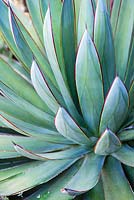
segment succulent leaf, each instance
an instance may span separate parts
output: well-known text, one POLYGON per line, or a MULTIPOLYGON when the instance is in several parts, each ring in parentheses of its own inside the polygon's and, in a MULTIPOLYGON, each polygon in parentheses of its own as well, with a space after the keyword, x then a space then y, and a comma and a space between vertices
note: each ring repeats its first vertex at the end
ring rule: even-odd
POLYGON ((33 187, 39 184, 39 183, 43 183, 47 182, 59 174, 73 164, 77 160, 66 159, 64 160, 48 161, 44 162, 40 161, 32 162, 28 164, 25 164, 19 165, 13 168, 9 168, 5 170, 1 170, 0 173, 0 194, 3 195, 9 195, 17 193, 18 191, 20 192, 24 192, 24 191, 33 187), (47 171, 47 173, 44 173, 44 171, 47 171), (32 175, 32 180, 31 178, 32 175), (17 182, 17 187, 16 185, 17 182), (6 187, 6 192, 5 190, 6 187))
POLYGON ((133 157, 134 153, 134 148, 131 147, 127 145, 125 145, 121 147, 118 152, 114 152, 112 155, 126 165, 134 167, 134 155, 133 157))
POLYGON ((104 194, 104 192, 101 177, 99 181, 97 184, 97 185, 84 195, 83 195, 85 199, 86 200, 90 199, 91 198, 97 200, 104 200, 105 199, 104 194))
POLYGON ((133 0, 128 1, 122 0, 123 1, 114 1, 114 4, 118 4, 119 9, 118 12, 117 16, 118 17, 114 16, 114 9, 117 9, 116 5, 112 7, 114 8, 112 9, 113 15, 113 17, 111 17, 111 24, 113 20, 114 25, 115 23, 116 25, 114 35, 114 43, 115 49, 116 65, 117 73, 123 81, 124 79, 129 55, 129 51, 131 44, 131 38, 133 37, 132 35, 134 23, 134 7, 133 0), (119 4, 117 3, 119 2, 119 4))
POLYGON ((75 147, 71 146, 73 147, 66 149, 56 152, 57 151, 53 152, 55 151, 48 153, 37 153, 29 151, 20 146, 21 145, 14 144, 14 147, 18 153, 22 156, 35 160, 43 161, 52 160, 56 160, 73 159, 78 158, 83 156, 89 152, 91 151, 91 149, 84 147, 79 146, 75 147))
POLYGON ((102 134, 97 143, 95 147, 95 153, 99 155, 108 155, 119 150, 121 146, 121 143, 117 136, 110 130, 108 129, 107 128, 103 134, 102 134))
POLYGON ((84 32, 86 28, 88 32, 91 37, 92 38, 93 38, 94 18, 94 11, 93 4, 92 0, 82 0, 80 6, 79 16, 78 21, 78 29, 77 44, 79 44, 84 33, 84 32), (83 11, 84 9, 84 13, 83 11))
POLYGON ((59 133, 60 133, 65 137, 74 142, 78 144, 91 145, 95 144, 94 143, 94 137, 93 139, 88 138, 84 132, 71 117, 65 110, 64 108, 59 108, 58 112, 55 119, 55 125, 59 133))
MULTIPOLYGON (((132 42, 129 52, 129 57, 126 71, 125 78, 125 82, 126 86, 128 89, 128 91, 133 83, 134 75, 134 69, 133 71, 134 67, 134 59, 133 61, 134 53, 134 39, 132 36, 132 42)), ((133 33, 131 34, 134 34, 134 26, 133 29, 133 33)))
POLYGON ((107 127, 111 130, 116 133, 122 124, 126 117, 128 111, 128 107, 129 103, 128 93, 124 85, 120 79, 119 77, 116 77, 110 89, 105 101, 102 112, 101 116, 100 127, 100 134, 104 132, 107 127))
POLYGON ((61 200, 69 200, 73 199, 80 200, 130 200, 134 199, 134 186, 133 182, 134 176, 134 66, 134 7, 133 0, 40 0, 36 1, 30 0, 26 0, 28 13, 18 10, 11 0, 0 0, 0 35, 5 41, 7 45, 10 49, 12 58, 0 54, 0 197, 14 195, 18 199, 18 195, 22 195, 24 200, 54 200, 58 198, 61 200))
POLYGON ((134 127, 129 127, 125 129, 118 133, 118 136, 121 141, 129 141, 134 139, 134 127))
POLYGON ((98 182, 101 170, 103 166, 104 162, 104 156, 100 156, 93 154, 95 153, 89 153, 85 158, 82 165, 79 170, 75 175, 69 182, 65 187, 63 191, 64 191, 70 194, 70 195, 74 195, 74 196, 85 192, 93 188, 98 182), (90 171, 88 170, 89 168, 90 165, 90 171))
POLYGON ((133 108, 134 110, 134 81, 133 81, 129 91, 130 103, 129 108, 130 113, 133 108))
POLYGON ((125 175, 121 165, 119 161, 111 157, 109 157, 105 163, 105 164, 102 171, 102 177, 104 190, 105 198, 107 200, 112 200, 114 198, 116 200, 120 199, 124 200, 128 199, 133 200, 133 193, 131 187, 128 182, 125 175))
POLYGON ((79 121, 81 121, 80 117, 76 108, 71 97, 70 92, 66 83, 63 79, 62 73, 61 73, 55 51, 53 37, 52 31, 51 20, 50 9, 48 8, 45 18, 44 25, 44 41, 47 54, 50 64, 54 74, 64 100, 69 111, 72 115, 73 116, 79 121))
POLYGON ((56 178, 55 179, 55 180, 43 185, 42 186, 40 189, 24 200, 34 200, 38 197, 40 200, 44 200, 44 197, 46 200, 50 200, 55 198, 56 197, 60 200, 68 200, 75 199, 71 196, 66 194, 64 194, 61 192, 61 188, 63 188, 67 183, 75 174, 78 170, 79 167, 81 163, 81 161, 76 162, 70 169, 69 169, 58 177, 56 178))
POLYGON ((103 95, 103 88, 102 77, 99 60, 93 43, 86 29, 85 31, 79 47, 77 56, 76 61, 76 83, 79 100, 83 116, 90 130, 97 135, 98 135, 98 131, 99 121, 101 110, 103 103, 104 98, 103 95))
POLYGON ((23 56, 28 67, 30 67, 32 63, 32 53, 25 40, 19 28, 15 19, 15 17, 12 9, 10 3, 8 3, 9 7, 9 20, 13 36, 15 43, 22 56, 22 58, 23 56))
POLYGON ((35 61, 33 61, 31 69, 31 77, 33 85, 38 94, 45 103, 49 107, 52 112, 54 112, 55 115, 57 111, 59 106, 58 103, 52 93, 46 82, 45 78, 41 72, 38 66, 35 61))
POLYGON ((74 103, 77 103, 77 98, 75 81, 74 77, 75 57, 75 49, 76 47, 75 34, 76 29, 75 24, 74 7, 73 1, 71 0, 65 0, 67 1, 63 1, 63 4, 61 22, 62 42, 63 54, 65 65, 65 69, 67 80, 70 90, 72 97, 76 102, 74 103))
POLYGON ((34 1, 34 2, 31 0, 27 0, 26 3, 27 3, 28 9, 30 13, 32 20, 33 23, 37 33, 38 33, 38 36, 42 44, 43 44, 43 19, 41 14, 40 3, 39 5, 40 0, 38 1, 34 1), (35 12, 36 14, 36 15, 34 14, 35 12))
POLYGON ((100 62, 101 62, 102 70, 104 85, 104 89, 105 97, 114 79, 115 75, 115 56, 113 40, 112 32, 109 15, 107 11, 106 7, 103 0, 98 0, 95 17, 94 34, 94 41, 99 54, 100 62))
MULTIPOLYGON (((12 134, 7 133, 3 130, 4 131, 0 132, 0 159, 11 158, 16 158, 22 156, 14 149, 13 144, 13 142, 18 144, 19 145, 23 144, 23 148, 25 148, 29 150, 30 151, 37 152, 49 152, 53 151, 62 150, 68 148, 69 146, 65 144, 51 143, 47 141, 46 143, 44 140, 43 140, 32 137, 28 137, 17 135, 16 132, 12 132, 12 134)), ((7 130, 8 132, 10 131, 8 130, 7 130)))

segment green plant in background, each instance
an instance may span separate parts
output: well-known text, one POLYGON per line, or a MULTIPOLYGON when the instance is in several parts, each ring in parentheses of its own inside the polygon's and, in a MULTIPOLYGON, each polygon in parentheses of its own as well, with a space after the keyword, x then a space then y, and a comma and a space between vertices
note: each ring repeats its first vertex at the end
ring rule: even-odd
POLYGON ((22 193, 37 186, 36 191, 31 190, 32 194, 24 199, 31 200, 39 199, 52 200, 58 199, 65 200, 73 199, 92 200, 134 200, 134 195, 133 191, 134 167, 134 65, 134 7, 133 0, 114 0, 112 5, 110 1, 98 0, 64 0, 63 2, 59 0, 27 0, 27 4, 32 22, 28 27, 26 18, 8 2, 0 1, 0 31, 9 47, 20 62, 20 64, 10 64, 0 57, 0 87, 1 91, 4 96, 0 96, 0 121, 5 124, 5 128, 1 129, 0 138, 0 196, 8 196, 22 193))

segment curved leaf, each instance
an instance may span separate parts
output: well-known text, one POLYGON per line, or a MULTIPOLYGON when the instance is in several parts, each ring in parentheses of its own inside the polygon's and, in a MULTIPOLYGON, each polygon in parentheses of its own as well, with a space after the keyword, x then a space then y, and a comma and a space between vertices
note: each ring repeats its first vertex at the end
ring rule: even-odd
POLYGON ((19 61, 23 63, 24 67, 28 70, 29 70, 26 63, 24 58, 22 56, 18 50, 18 48, 17 48, 13 38, 12 35, 11 29, 10 27, 8 13, 8 9, 7 5, 5 5, 4 1, 1 0, 0 2, 1 14, 2 17, 0 19, 0 31, 4 40, 6 41, 9 47, 14 54, 18 59, 19 61), (4 21, 3 19, 4 17, 4 21), (6 20, 6 24, 5 22, 6 20))
MULTIPOLYGON (((45 3, 46 5, 47 3, 47 9, 49 5, 50 7, 51 12, 52 28, 53 32, 53 36, 55 47, 55 49, 57 57, 58 62, 63 76, 64 80, 66 79, 65 70, 65 66, 63 56, 63 50, 61 46, 61 20, 62 12, 63 2, 58 0, 45 0, 45 3)), ((43 2, 44 0, 40 0, 43 2)), ((43 10, 45 9, 43 6, 43 10)))
POLYGON ((11 7, 10 3, 8 3, 9 5, 9 20, 11 29, 15 43, 22 56, 22 58, 23 56, 27 65, 27 67, 30 67, 32 63, 32 53, 25 40, 20 30, 18 25, 17 24, 16 19, 15 19, 13 11, 11 7))
POLYGON ((31 84, 29 83, 24 79, 17 73, 13 70, 9 64, 5 62, 1 57, 0 60, 0 81, 2 82, 15 92, 15 93, 29 102, 40 109, 46 111, 44 112, 52 113, 45 104, 40 98, 35 91, 31 84))
POLYGON ((69 195, 61 193, 61 188, 63 188, 67 183, 75 174, 77 172, 81 162, 78 161, 69 169, 65 172, 60 175, 52 181, 46 184, 45 184, 38 190, 30 196, 24 200, 35 200, 37 197, 40 200, 55 200, 55 197, 59 199, 60 200, 70 200, 74 198, 69 195))
POLYGON ((134 168, 126 165, 123 166, 123 167, 128 180, 131 185, 133 190, 134 190, 134 181, 133 183, 134 177, 134 168))
POLYGON ((132 111, 130 110, 134 109, 134 81, 133 81, 129 91, 129 95, 130 101, 129 110, 132 111))
POLYGON ((127 200, 125 199, 133 200, 134 196, 133 192, 124 173, 121 165, 118 161, 111 157, 107 158, 107 159, 102 171, 102 175, 103 185, 105 197, 106 200, 119 200, 119 198, 122 200, 127 200))
POLYGON ((129 127, 125 129, 118 133, 118 136, 121 141, 127 141, 134 140, 134 127, 129 127))
POLYGON ((104 132, 107 127, 111 130, 116 133, 124 121, 126 117, 128 110, 128 106, 129 102, 128 95, 127 91, 124 85, 120 79, 119 77, 116 77, 110 89, 105 101, 101 116, 100 127, 100 134, 104 132))
POLYGON ((0 193, 2 196, 6 196, 18 193, 23 192, 29 189, 34 187, 39 184, 47 182, 55 177, 66 169, 70 167, 72 164, 76 162, 76 160, 72 160, 70 159, 68 160, 64 160, 48 161, 44 162, 38 161, 32 162, 14 167, 15 168, 9 168, 4 170, 0 170, 0 193), (44 171, 47 171, 47 173, 44 173, 44 171), (31 178, 32 176, 32 180, 31 178), (17 186, 16 184, 17 182, 17 186))
POLYGON ((48 58, 52 69, 57 82, 60 89, 62 95, 66 104, 66 106, 73 117, 77 120, 81 122, 82 121, 80 115, 79 115, 77 110, 74 104, 67 86, 64 80, 63 79, 62 73, 61 73, 57 59, 57 58, 54 46, 53 36, 51 22, 50 9, 48 8, 45 18, 44 25, 44 42, 48 58))
POLYGON ((92 39, 93 35, 93 31, 94 19, 94 12, 92 0, 82 0, 80 4, 80 8, 78 22, 78 32, 77 36, 78 35, 77 41, 78 45, 84 33, 86 27, 88 31, 88 32, 92 39))
POLYGON ((56 114, 57 111, 59 107, 58 103, 52 93, 45 79, 45 78, 41 72, 38 66, 35 61, 33 61, 31 69, 31 77, 33 85, 36 91, 41 98, 50 109, 51 111, 52 109, 52 112, 56 114))
POLYGON ((61 20, 61 24, 62 42, 63 53, 65 65, 65 70, 68 83, 71 93, 75 103, 79 103, 75 100, 77 100, 76 88, 75 81, 75 74, 74 76, 75 70, 74 71, 75 63, 75 48, 76 44, 75 37, 75 23, 74 8, 73 1, 71 0, 67 0, 63 1, 62 13, 61 20))
MULTIPOLYGON (((124 80, 127 67, 127 65, 129 57, 129 51, 131 43, 132 34, 134 23, 134 7, 133 0, 125 1, 127 0, 123 0, 121 1, 117 1, 117 2, 121 2, 120 3, 116 21, 116 26, 114 34, 114 43, 115 49, 116 65, 117 73, 122 80, 124 80)), ((114 9, 117 9, 117 7, 113 7, 112 11, 114 16, 114 9)), ((115 20, 114 18, 113 16, 113 20, 115 20)), ((115 2, 116 5, 116 1, 113 2, 115 2)))
MULTIPOLYGON (((125 77, 124 81, 125 79, 125 85, 126 85, 128 89, 128 91, 133 83, 134 77, 134 69, 133 71, 134 67, 134 58, 133 60, 134 56, 134 37, 133 35, 132 37, 131 46, 129 52, 129 58, 126 71, 125 77)), ((134 26, 133 29, 133 33, 132 34, 134 35, 134 26)))
POLYGON ((16 157, 20 157, 21 155, 15 151, 13 144, 13 142, 19 144, 17 145, 22 145, 22 146, 30 151, 37 152, 44 152, 42 153, 49 152, 59 150, 61 150, 65 148, 68 148, 68 145, 52 143, 48 142, 45 142, 45 141, 38 138, 31 137, 27 137, 18 135, 11 133, 13 134, 5 133, 4 131, 0 133, 0 159, 12 158, 16 157))
POLYGON ((64 188, 63 192, 66 192, 70 194, 71 195, 78 195, 87 191, 91 189, 98 183, 102 167, 104 163, 104 157, 102 156, 98 156, 93 153, 89 153, 85 158, 82 165, 78 171, 75 175, 64 188))
POLYGON ((111 155, 113 156, 122 162, 122 163, 127 165, 130 166, 134 167, 134 148, 131 147, 127 145, 122 146, 117 152, 116 152, 111 155))
MULTIPOLYGON (((19 119, 23 121, 34 125, 38 125, 47 128, 45 127, 50 127, 54 129, 55 129, 53 125, 54 120, 54 116, 53 118, 50 118, 49 119, 47 124, 47 120, 45 124, 45 119, 44 119, 40 117, 39 119, 36 115, 33 115, 33 112, 28 112, 30 111, 26 109, 26 107, 24 108, 17 105, 16 104, 15 102, 11 102, 10 99, 8 99, 4 97, 0 96, 0 113, 4 113, 14 117, 19 120, 19 119), (51 119, 51 123, 49 120, 51 119)), ((49 117, 49 115, 47 116, 49 117)))
POLYGON ((117 136, 110 130, 108 129, 106 129, 104 133, 101 136, 97 142, 96 146, 95 147, 94 152, 99 155, 108 155, 119 150, 117 149, 120 149, 121 145, 121 143, 117 136))
POLYGON ((95 49, 94 45, 87 31, 88 30, 86 30, 81 41, 78 51, 76 62, 76 83, 77 89, 80 105, 82 112, 84 118, 91 131, 92 131, 97 135, 98 135, 98 131, 99 121, 101 111, 103 103, 103 89, 102 78, 99 60, 98 59, 97 53, 95 49))
POLYGON ((114 79, 115 75, 115 63, 114 46, 113 39, 110 21, 109 15, 107 11, 106 7, 103 0, 98 0, 95 17, 94 37, 95 44, 99 54, 100 60, 102 65, 102 69, 104 84, 104 89, 105 97, 114 79))
POLYGON ((91 149, 89 149, 85 147, 86 148, 79 146, 75 147, 71 147, 67 149, 64 149, 60 151, 56 152, 55 151, 48 153, 37 153, 29 151, 25 149, 21 146, 17 144, 14 144, 14 147, 17 152, 22 156, 35 160, 45 161, 48 160, 56 160, 69 159, 73 159, 78 158, 83 156, 87 153, 91 151, 91 149))
POLYGON ((12 102, 14 102, 16 106, 20 107, 21 110, 23 107, 23 110, 33 115, 34 116, 36 116, 38 122, 39 120, 43 121, 43 124, 47 124, 52 127, 54 127, 54 117, 38 108, 32 104, 27 101, 23 98, 16 94, 15 92, 5 85, 0 81, 0 89, 3 96, 12 102))
POLYGON ((8 127, 24 135, 28 136, 39 137, 46 141, 52 142, 56 142, 68 144, 72 143, 72 142, 64 138, 64 137, 54 130, 52 130, 46 127, 43 127, 39 125, 35 125, 24 121, 20 119, 18 119, 13 116, 11 116, 3 112, 0 112, 0 121, 6 125, 8 127))
POLYGON ((32 19, 33 24, 37 33, 39 38, 40 38, 40 40, 42 43, 43 45, 43 21, 40 8, 39 1, 26 0, 26 1, 28 8, 29 11, 32 19), (35 14, 36 12, 36 16, 35 14))
POLYGON ((113 3, 111 13, 111 23, 113 35, 115 35, 118 21, 119 17, 120 9, 122 1, 120 0, 115 0, 117 1, 113 0, 113 3))
POLYGON ((99 183, 98 181, 97 185, 84 195, 83 196, 84 198, 82 199, 87 200, 91 200, 89 199, 94 200, 104 200, 105 199, 104 194, 103 186, 101 178, 100 177, 99 183))
POLYGON ((94 144, 94 140, 91 139, 87 137, 83 130, 81 129, 71 117, 65 110, 66 109, 60 108, 59 109, 55 119, 55 125, 59 133, 70 140, 76 143, 77 144, 92 145, 94 144))

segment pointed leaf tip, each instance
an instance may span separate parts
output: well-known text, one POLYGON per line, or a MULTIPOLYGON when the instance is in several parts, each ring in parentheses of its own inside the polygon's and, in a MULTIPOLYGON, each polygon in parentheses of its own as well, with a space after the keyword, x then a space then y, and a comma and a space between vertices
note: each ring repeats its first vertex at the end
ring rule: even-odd
POLYGON ((56 114, 57 110, 58 110, 59 106, 55 97, 49 87, 42 72, 41 71, 35 60, 33 60, 31 70, 31 79, 34 87, 36 91, 41 98, 54 114, 56 114))
POLYGON ((95 147, 95 153, 99 155, 108 155, 112 153, 117 151, 121 147, 121 143, 117 136, 109 129, 107 128, 98 141, 95 147))
POLYGON ((82 112, 85 121, 89 127, 89 130, 96 134, 97 136, 98 132, 99 120, 102 107, 104 99, 103 92, 103 88, 102 77, 99 59, 93 42, 87 30, 85 30, 78 50, 76 61, 76 85, 79 99, 80 105, 82 112))
POLYGON ((112 85, 109 91, 104 104, 101 116, 100 127, 100 134, 102 134, 106 129, 108 126, 110 129, 110 130, 116 133, 117 132, 124 121, 127 115, 128 110, 129 100, 128 93, 123 83, 118 76, 114 80, 112 85))
POLYGON ((68 183, 64 188, 64 189, 68 194, 73 195, 79 195, 86 192, 87 191, 91 189, 98 183, 100 176, 101 171, 103 166, 105 157, 104 156, 100 156, 93 154, 95 153, 90 153, 86 156, 85 157, 83 163, 76 174, 75 175, 68 183))
POLYGON ((93 10, 92 0, 82 0, 80 4, 79 16, 78 21, 78 29, 77 34, 78 32, 77 37, 77 43, 78 45, 80 41, 84 32, 85 28, 88 30, 90 36, 93 37, 93 32, 94 16, 94 8, 93 10), (83 11, 84 9, 84 13, 83 11))
POLYGON ((90 140, 86 135, 84 132, 78 125, 74 120, 68 113, 64 108, 60 107, 57 113, 55 120, 55 125, 60 134, 61 134, 65 137, 74 142, 77 144, 91 145, 93 145, 94 141, 90 140))

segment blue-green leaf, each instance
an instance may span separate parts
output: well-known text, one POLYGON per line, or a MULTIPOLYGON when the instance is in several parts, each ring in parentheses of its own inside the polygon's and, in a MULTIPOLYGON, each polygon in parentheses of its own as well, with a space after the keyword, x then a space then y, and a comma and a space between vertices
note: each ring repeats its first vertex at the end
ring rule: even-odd
POLYGON ((118 136, 121 141, 127 141, 134 140, 134 127, 132 126, 133 127, 129 127, 125 129, 118 133, 118 136))
POLYGON ((112 156, 113 156, 117 159, 121 161, 123 164, 134 167, 134 148, 131 147, 127 145, 123 145, 118 151, 112 154, 112 156))
POLYGON ((94 11, 93 7, 92 0, 82 0, 80 6, 79 16, 78 21, 78 31, 77 36, 78 34, 77 38, 78 36, 77 41, 77 43, 78 45, 84 33, 85 29, 86 28, 87 28, 89 35, 90 33, 91 38, 93 37, 93 33, 94 17, 94 11))
POLYGON ((113 6, 112 13, 113 13, 112 16, 111 21, 112 19, 112 27, 114 30, 114 41, 115 51, 116 65, 117 73, 122 80, 124 80, 127 67, 127 65, 129 57, 129 50, 131 45, 131 41, 134 23, 134 5, 133 0, 125 1, 127 0, 124 0, 120 1, 114 1, 114 4, 118 4, 118 7, 113 6), (115 18, 114 14, 115 13, 117 14, 115 18), (115 24, 114 22, 115 19, 115 24), (116 9, 116 12, 115 11, 116 9))
POLYGON ((55 151, 48 153, 38 153, 24 149, 23 147, 17 144, 14 144, 14 147, 17 152, 22 156, 35 160, 45 161, 48 160, 57 160, 68 159, 72 159, 79 158, 85 155, 86 154, 91 151, 91 149, 85 148, 81 146, 79 146, 61 150, 60 152, 60 150, 57 152, 53 152, 55 151))
POLYGON ((63 192, 66 192, 70 194, 71 195, 78 195, 87 191, 91 189, 98 183, 100 176, 101 170, 103 166, 104 162, 104 157, 102 156, 98 156, 93 153, 91 153, 87 155, 84 160, 83 163, 78 171, 75 175, 64 188, 63 192))
POLYGON ((0 3, 1 15, 2 17, 0 19, 0 31, 4 40, 6 41, 9 47, 13 53, 18 59, 19 61, 23 63, 24 66, 28 71, 29 69, 26 63, 24 58, 22 56, 18 50, 18 48, 17 48, 13 38, 12 35, 12 34, 9 22, 8 11, 7 5, 5 5, 4 1, 1 0, 0 3), (3 19, 4 17, 4 21, 3 19), (6 24, 5 22, 6 20, 6 24))
POLYGON ((52 28, 51 24, 51 20, 50 9, 48 8, 45 19, 44 24, 44 42, 48 58, 52 69, 57 82, 60 90, 65 102, 66 106, 70 113, 76 120, 80 122, 82 121, 80 115, 79 115, 77 110, 74 104, 71 96, 67 85, 63 78, 59 65, 56 54, 54 45, 53 36, 52 28))
POLYGON ((56 114, 56 111, 57 113, 59 107, 58 103, 52 93, 45 79, 45 78, 41 72, 38 66, 35 61, 33 61, 31 71, 31 77, 33 85, 38 94, 45 103, 50 109, 51 111, 52 109, 52 112, 56 114))
POLYGON ((1 58, 0 59, 0 81, 2 82, 11 89, 19 96, 23 98, 27 101, 40 109, 46 111, 44 112, 52 113, 48 108, 46 105, 40 98, 35 91, 32 85, 23 78, 6 62, 1 58))
POLYGON ((126 117, 128 110, 129 100, 127 91, 123 83, 120 79, 119 77, 116 77, 110 89, 105 101, 101 116, 100 127, 100 134, 104 132, 107 127, 112 130, 112 131, 116 133, 124 121, 126 117))
POLYGON ((46 162, 39 161, 31 162, 13 167, 4 170, 0 170, 0 194, 3 196, 7 196, 18 193, 23 192, 40 184, 43 183, 47 182, 55 177, 69 167, 78 160, 67 159, 65 160, 44 161, 46 162), (46 172, 48 173, 43 173, 46 172), (17 182, 17 186, 16 184, 17 182))
POLYGON ((58 200, 69 200, 73 199, 73 197, 69 195, 61 193, 61 188, 63 188, 67 183, 75 174, 78 170, 79 167, 81 163, 81 160, 80 162, 78 161, 70 168, 65 172, 60 175, 52 181, 48 183, 41 186, 39 190, 38 190, 30 196, 29 196, 24 200, 35 200, 37 198, 39 200, 55 200, 55 198, 58 198, 58 200))
POLYGON ((40 7, 39 0, 38 1, 28 0, 26 1, 28 8, 29 12, 31 16, 33 24, 37 33, 39 38, 40 38, 40 40, 42 43, 43 45, 43 19, 41 13, 40 7))
POLYGON ((62 26, 61 32, 62 30, 62 43, 64 60, 65 64, 65 68, 67 80, 71 93, 72 96, 75 102, 77 103, 76 87, 75 82, 75 74, 74 76, 75 70, 74 71, 75 63, 75 47, 76 43, 75 38, 75 23, 74 8, 73 1, 71 0, 67 0, 63 1, 62 15, 61 28, 62 26))
MULTIPOLYGON (((131 47, 129 53, 129 58, 126 71, 125 78, 125 84, 128 89, 129 90, 132 84, 134 84, 133 82, 134 78, 134 58, 133 60, 134 56, 134 36, 132 36, 131 47)), ((134 33, 134 26, 133 28, 133 35, 134 33)))
POLYGON ((103 185, 105 197, 106 200, 126 200, 133 200, 134 196, 133 192, 131 188, 125 175, 121 165, 120 162, 115 159, 111 157, 108 157, 106 161, 102 171, 102 175, 103 185))
POLYGON ((22 146, 29 151, 36 152, 48 152, 46 153, 53 151, 62 150, 68 148, 69 146, 65 144, 51 143, 47 141, 47 142, 39 138, 32 137, 28 137, 17 135, 15 134, 17 133, 8 133, 11 132, 7 130, 7 134, 4 130, 0 133, 0 159, 14 158, 22 156, 18 153, 17 154, 16 149, 15 151, 13 143, 17 143, 17 144, 22 146))
POLYGON ((96 154, 101 155, 108 155, 114 152, 118 151, 121 146, 121 143, 117 136, 110 130, 108 129, 106 129, 104 133, 101 136, 97 142, 97 143, 94 150, 96 154))
POLYGON ((129 95, 130 101, 129 110, 132 111, 130 110, 134 109, 134 79, 133 81, 129 91, 129 95))
POLYGON ((12 90, 0 81, 0 88, 1 92, 3 95, 4 96, 8 99, 10 99, 10 101, 15 103, 15 105, 19 107, 21 109, 23 108, 24 111, 30 113, 34 116, 36 116, 37 120, 40 121, 40 120, 43 121, 44 124, 47 124, 51 126, 52 128, 54 120, 54 116, 51 115, 46 112, 45 112, 38 108, 34 105, 33 105, 29 102, 23 98, 18 95, 12 90))
POLYGON ((94 143, 93 141, 95 140, 93 140, 88 138, 84 132, 76 123, 71 117, 65 110, 66 109, 60 108, 59 109, 55 119, 55 125, 57 129, 59 132, 60 133, 65 137, 74 142, 78 144, 90 145, 94 143))
POLYGON ((23 58, 24 58, 27 65, 27 67, 31 68, 30 67, 32 63, 32 53, 20 30, 18 25, 17 24, 16 19, 15 19, 13 11, 10 4, 9 5, 9 20, 11 28, 11 29, 15 43, 23 58))
POLYGON ((84 195, 83 194, 83 199, 86 200, 104 200, 105 199, 104 195, 104 191, 102 181, 100 177, 99 183, 98 181, 97 186, 96 184, 94 188, 93 188, 88 192, 84 195))
POLYGON ((104 99, 103 94, 103 87, 102 78, 99 60, 93 43, 87 31, 88 30, 86 30, 81 41, 78 51, 76 62, 76 83, 79 100, 83 116, 87 124, 91 131, 92 131, 97 135, 98 135, 98 131, 99 121, 101 111, 104 99))
POLYGON ((96 9, 95 20, 94 35, 94 39, 96 47, 98 51, 102 67, 103 78, 104 82, 104 87, 105 97, 114 79, 115 75, 115 63, 114 46, 113 39, 110 21, 109 15, 107 11, 106 7, 103 1, 104 0, 98 0, 97 8, 96 9))

